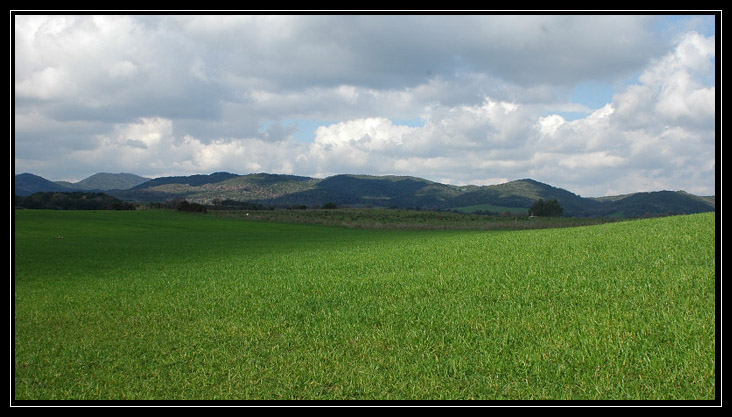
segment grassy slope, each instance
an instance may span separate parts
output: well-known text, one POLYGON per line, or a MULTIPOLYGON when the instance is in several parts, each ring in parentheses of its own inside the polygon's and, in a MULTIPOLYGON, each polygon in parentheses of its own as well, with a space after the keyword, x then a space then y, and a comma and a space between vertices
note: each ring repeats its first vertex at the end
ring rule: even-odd
POLYGON ((67 212, 17 211, 15 222, 15 398, 20 399, 444 399, 465 398, 488 399, 713 399, 715 392, 715 247, 713 214, 673 217, 567 229, 504 232, 359 230, 318 226, 247 222, 171 212, 67 212))
POLYGON ((495 213, 502 213, 506 212, 517 215, 526 215, 528 211, 528 208, 515 207, 499 206, 488 204, 479 204, 475 205, 457 208, 456 210, 463 213, 473 213, 483 211, 487 211, 495 213))
POLYGON ((260 210, 247 212, 239 210, 222 211, 209 211, 212 216, 249 220, 286 223, 315 224, 367 229, 435 230, 517 230, 582 226, 604 223, 617 220, 598 218, 542 217, 530 218, 526 216, 491 216, 463 213, 389 209, 329 209, 327 210, 260 210))

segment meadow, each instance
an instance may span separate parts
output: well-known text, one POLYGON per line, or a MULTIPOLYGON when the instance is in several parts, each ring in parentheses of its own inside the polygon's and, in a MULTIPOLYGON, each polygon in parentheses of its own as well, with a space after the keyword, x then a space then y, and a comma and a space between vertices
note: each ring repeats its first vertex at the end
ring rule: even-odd
POLYGON ((13 286, 13 399, 18 400, 499 400, 714 400, 716 394, 715 213, 628 221, 581 227, 532 230, 384 230, 254 221, 218 216, 167 211, 66 211, 16 210, 14 219, 13 286))
MULTIPOLYGON (((233 218, 242 220, 287 223, 312 224, 362 229, 429 230, 520 230, 550 228, 570 227, 608 223, 623 220, 618 218, 600 217, 528 217, 525 209, 515 209, 517 214, 489 215, 449 211, 428 211, 401 209, 367 208, 339 208, 337 209, 310 209, 306 210, 290 209, 244 211, 240 210, 210 210, 211 215, 224 218, 233 218)), ((490 206, 484 205, 479 207, 484 208, 490 206)))

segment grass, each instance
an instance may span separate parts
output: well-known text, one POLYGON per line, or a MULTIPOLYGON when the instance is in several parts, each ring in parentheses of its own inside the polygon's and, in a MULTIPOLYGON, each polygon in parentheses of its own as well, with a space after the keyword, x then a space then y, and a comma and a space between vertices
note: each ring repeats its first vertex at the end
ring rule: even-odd
POLYGON ((480 204, 478 205, 474 205, 463 207, 456 208, 459 211, 465 213, 473 213, 481 211, 486 211, 498 213, 508 212, 516 215, 523 216, 527 215, 529 209, 527 208, 514 207, 500 206, 489 204, 480 204))
POLYGON ((362 229, 388 230, 516 230, 569 227, 600 224, 623 220, 596 217, 592 218, 552 217, 505 216, 501 215, 491 216, 465 213, 391 209, 346 209, 276 210, 242 211, 211 211, 211 215, 224 218, 231 218, 243 220, 285 223, 311 224, 362 229))
POLYGON ((586 227, 519 231, 377 230, 247 221, 166 211, 78 212, 25 210, 15 212, 14 283, 14 400, 98 399, 275 399, 328 399, 385 400, 432 399, 715 400, 715 220, 714 213, 622 222, 586 227))

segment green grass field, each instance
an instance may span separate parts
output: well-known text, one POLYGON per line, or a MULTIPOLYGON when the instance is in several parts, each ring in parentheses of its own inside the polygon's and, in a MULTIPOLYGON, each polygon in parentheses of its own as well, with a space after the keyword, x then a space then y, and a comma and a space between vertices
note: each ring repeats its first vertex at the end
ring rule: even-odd
POLYGON ((526 215, 512 216, 494 215, 494 216, 465 213, 391 209, 361 209, 346 208, 342 209, 281 210, 235 211, 215 210, 209 211, 212 216, 244 220, 286 223, 313 224, 361 229, 432 230, 518 230, 569 227, 601 224, 623 220, 617 218, 585 217, 536 217, 530 218, 526 215))
POLYGON ((317 225, 258 222, 168 211, 21 211, 14 212, 14 400, 96 399, 379 399, 472 399, 499 400, 572 399, 715 400, 715 218, 714 213, 622 222, 585 227, 516 231, 421 230, 368 230, 317 225))
POLYGON ((522 208, 514 207, 500 206, 489 204, 481 204, 477 205, 473 205, 464 207, 457 208, 458 211, 465 213, 474 213, 478 211, 486 211, 498 213, 508 212, 512 214, 519 215, 526 215, 530 209, 526 208, 522 208))

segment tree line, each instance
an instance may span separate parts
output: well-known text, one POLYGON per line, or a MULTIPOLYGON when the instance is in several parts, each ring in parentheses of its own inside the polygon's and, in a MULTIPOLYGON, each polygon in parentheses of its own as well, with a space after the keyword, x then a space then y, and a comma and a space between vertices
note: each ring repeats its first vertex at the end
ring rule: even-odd
POLYGON ((534 216, 543 217, 562 217, 564 209, 562 208, 557 199, 549 200, 545 201, 540 198, 532 204, 529 210, 529 214, 534 216))
POLYGON ((36 209, 75 210, 135 210, 136 206, 130 202, 125 202, 107 194, 98 192, 38 192, 26 197, 14 196, 14 204, 15 208, 36 209))
MULTIPOLYGON (((26 197, 14 195, 14 204, 15 208, 34 209, 79 210, 134 210, 138 207, 133 203, 123 201, 104 193, 98 192, 38 192, 26 197)), ((275 208, 256 203, 227 200, 215 200, 209 206, 184 200, 172 200, 166 203, 150 203, 150 208, 157 208, 174 209, 178 211, 205 213, 210 209, 219 210, 271 210, 275 208)), ((543 217, 562 217, 563 209, 557 199, 549 200, 538 199, 530 206, 529 215, 543 217)), ((320 209, 334 209, 338 207, 335 203, 326 203, 320 209)), ((289 207, 289 209, 305 209, 305 206, 289 207)))

